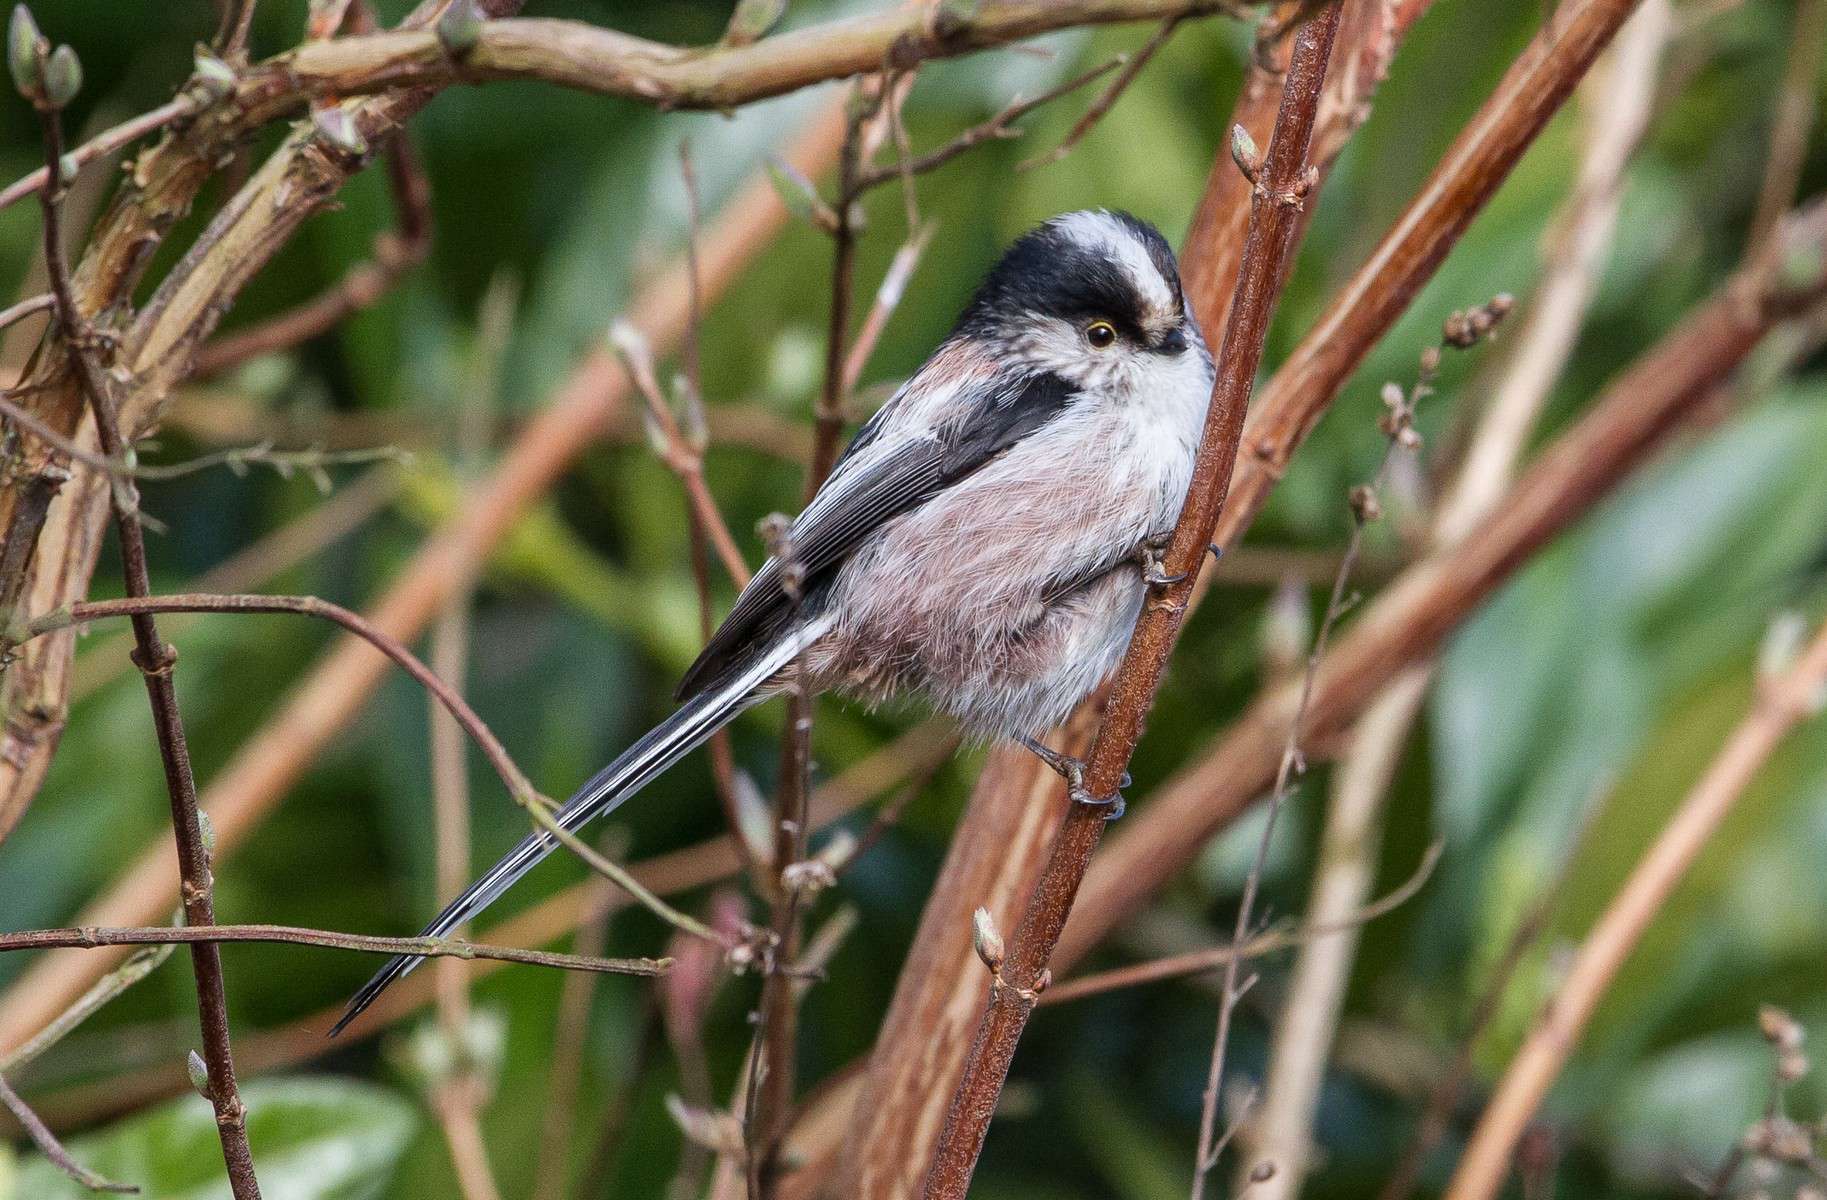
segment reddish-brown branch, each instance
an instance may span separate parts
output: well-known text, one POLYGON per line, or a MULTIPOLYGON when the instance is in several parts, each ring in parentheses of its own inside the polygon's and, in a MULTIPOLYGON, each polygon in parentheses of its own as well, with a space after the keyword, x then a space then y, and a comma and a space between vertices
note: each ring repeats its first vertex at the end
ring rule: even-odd
MULTIPOLYGON (((162 640, 151 613, 140 613, 131 620, 136 644, 132 657, 145 682, 167 787, 178 860, 181 899, 187 925, 197 929, 215 924, 212 871, 203 832, 194 776, 173 679, 177 653, 162 640)), ((60 216, 63 143, 60 112, 48 107, 42 111, 47 169, 54 181, 40 192, 46 261, 63 347, 93 419, 102 453, 119 461, 126 451, 115 402, 92 355, 96 339, 77 305, 62 237, 60 216)), ((191 952, 207 1077, 204 1093, 213 1106, 231 1191, 237 1200, 259 1200, 260 1193, 246 1133, 246 1110, 236 1083, 220 957, 213 945, 197 944, 191 952)), ((120 548, 125 589, 130 597, 144 597, 151 591, 143 535, 131 481, 111 480, 110 494, 120 548)), ((39 51, 41 73, 45 51, 39 51)))
MULTIPOLYGON (((841 1194, 906 1193, 918 1187, 970 1044, 983 976, 967 935, 973 907, 986 905, 1004 930, 1017 924, 1064 810, 1065 794, 1057 776, 1022 749, 991 752, 931 893, 878 1041, 843 1146, 841 1194)), ((1366 113, 1373 92, 1405 26, 1388 24, 1386 0, 1346 0, 1340 19, 1339 44, 1328 77, 1312 156, 1322 171, 1366 113)), ((1221 150, 1200 209, 1226 214, 1221 222, 1196 223, 1180 255, 1189 301, 1215 345, 1223 327, 1246 228, 1250 185, 1221 150)), ((1233 117, 1266 143, 1286 73, 1256 74, 1236 101, 1233 117)), ((1065 728, 1062 744, 1073 753, 1084 754, 1098 715, 1097 704, 1086 704, 1065 728)), ((813 1113, 805 1127, 827 1132, 837 1123, 826 1114, 813 1113)), ((837 1147, 821 1147, 818 1153, 835 1158, 837 1147)), ((1238 567, 1227 555, 1226 576, 1238 567)), ((1335 564, 1327 564, 1322 573, 1330 580, 1335 564)))
POLYGON ((137 619, 157 613, 194 613, 289 614, 309 616, 330 621, 369 643, 404 670, 443 706, 481 749, 512 795, 528 802, 538 793, 495 735, 457 691, 401 643, 361 615, 339 605, 312 596, 179 594, 160 596, 133 596, 114 600, 77 603, 68 609, 30 622, 26 636, 36 636, 74 624, 121 616, 137 619))
MULTIPOLYGON (((1262 348, 1297 231, 1295 211, 1316 199, 1306 157, 1339 18, 1338 7, 1329 4, 1297 32, 1284 98, 1252 202, 1250 228, 1218 362, 1219 371, 1191 486, 1163 566, 1182 581, 1159 590, 1145 607, 1112 688, 1110 702, 1086 763, 1085 786, 1093 797, 1114 796, 1176 640, 1190 592, 1224 503, 1262 348)), ((1048 962, 1103 830, 1106 814, 1094 805, 1073 804, 996 981, 924 1189, 929 1200, 963 1200, 1019 1037, 1033 1008, 1035 991, 1044 987, 1048 962)))
POLYGON ((8 1110, 47 1159, 80 1185, 92 1191, 131 1194, 140 1190, 136 1185, 112 1182, 77 1163, 40 1118, 22 1100, 4 1077, 0 1075, 0 1106, 8 1110))

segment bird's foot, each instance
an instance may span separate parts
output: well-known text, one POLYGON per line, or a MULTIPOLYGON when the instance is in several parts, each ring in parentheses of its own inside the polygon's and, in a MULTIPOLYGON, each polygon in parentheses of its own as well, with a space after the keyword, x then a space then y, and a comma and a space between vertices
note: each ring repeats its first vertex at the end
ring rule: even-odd
MULTIPOLYGON (((1105 809, 1105 820, 1116 820, 1124 814, 1126 805, 1120 791, 1106 797, 1093 797, 1085 783, 1086 764, 1081 759, 1058 752, 1031 737, 1023 736, 1018 739, 1022 745, 1066 780, 1070 798, 1077 803, 1105 809)), ((1126 770, 1119 783, 1119 789, 1129 787, 1132 779, 1126 770)))
POLYGON ((1164 560, 1169 538, 1150 538, 1138 547, 1136 555, 1144 582, 1152 587, 1163 587, 1178 583, 1187 578, 1187 572, 1171 574, 1165 571, 1164 560))

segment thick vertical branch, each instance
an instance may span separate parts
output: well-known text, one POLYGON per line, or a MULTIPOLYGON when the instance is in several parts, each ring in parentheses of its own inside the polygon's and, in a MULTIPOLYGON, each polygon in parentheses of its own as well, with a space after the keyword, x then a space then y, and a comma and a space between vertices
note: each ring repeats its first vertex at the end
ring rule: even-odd
MULTIPOLYGON (((1667 0, 1647 0, 1582 87, 1580 104, 1587 142, 1572 192, 1553 225, 1550 257, 1502 376, 1428 530, 1432 547, 1449 547, 1494 509, 1511 484, 1538 417, 1563 368, 1596 290, 1619 210, 1624 173, 1651 119, 1660 55, 1674 24, 1667 0)), ((1253 1200, 1295 1200, 1307 1175, 1314 1117, 1358 943, 1355 927, 1304 944, 1297 956, 1274 1035, 1260 1109, 1242 1129, 1239 1187, 1252 1162, 1274 1160, 1276 1174, 1254 1186, 1253 1200)), ((1320 925, 1335 921, 1364 904, 1375 875, 1386 794, 1423 703, 1434 671, 1431 661, 1402 672, 1356 726, 1348 753, 1335 774, 1310 892, 1307 919, 1320 925)))
MULTIPOLYGON (((1224 502, 1263 345, 1297 230, 1296 214, 1311 197, 1316 178, 1307 165, 1308 148, 1338 22, 1338 6, 1330 4, 1299 27, 1274 136, 1254 182, 1250 228, 1219 359, 1219 370, 1191 486, 1166 556, 1165 571, 1182 579, 1153 596, 1139 619, 1086 766, 1085 785, 1093 797, 1114 796, 1172 650, 1191 589, 1224 502)), ((951 1109, 925 1189, 929 1200, 960 1200, 964 1196, 1020 1036, 1045 977, 1048 962, 1101 835, 1107 814, 1095 805, 1073 804, 1010 948, 1008 960, 994 980, 987 1009, 951 1109)))
MULTIPOLYGON (((984 904, 1002 928, 1014 928, 1046 857, 1067 800, 1059 777, 1024 750, 1011 748, 990 753, 924 909, 844 1140, 839 1194, 902 1197, 916 1194, 971 1042, 981 1003, 981 966, 972 953, 968 930, 973 908, 984 904)), ((1407 23, 1390 24, 1388 0, 1345 0, 1310 157, 1322 174, 1364 116, 1407 23)), ((1180 253, 1187 298, 1213 346, 1221 338, 1248 224, 1250 185, 1222 149, 1208 178, 1200 210, 1180 253)), ((1232 119, 1266 144, 1287 73, 1255 72, 1233 104, 1232 119)), ((1102 705, 1087 702, 1061 733, 1061 744, 1078 755, 1087 750, 1102 705)), ((814 1113, 805 1127, 828 1131, 835 1123, 814 1113)), ((811 1152, 808 1134, 795 1139, 795 1152, 811 1152)))
MULTIPOLYGON (((144 677, 169 795, 186 924, 194 928, 214 925, 213 886, 186 737, 177 702, 173 677, 177 652, 162 640, 153 615, 141 612, 131 619, 136 645, 132 657, 144 677)), ((53 106, 43 110, 47 170, 52 180, 41 193, 47 268, 61 333, 80 390, 92 412, 100 447, 109 460, 121 461, 126 450, 108 385, 92 356, 95 339, 77 307, 62 239, 60 215, 63 144, 60 115, 53 106)), ((245 1107, 238 1093, 231 1049, 226 996, 218 947, 199 943, 191 951, 208 1079, 205 1092, 214 1109, 230 1185, 236 1200, 258 1200, 260 1194, 247 1138, 245 1107)), ((135 490, 130 478, 109 481, 127 595, 138 599, 150 595, 150 582, 135 490)))

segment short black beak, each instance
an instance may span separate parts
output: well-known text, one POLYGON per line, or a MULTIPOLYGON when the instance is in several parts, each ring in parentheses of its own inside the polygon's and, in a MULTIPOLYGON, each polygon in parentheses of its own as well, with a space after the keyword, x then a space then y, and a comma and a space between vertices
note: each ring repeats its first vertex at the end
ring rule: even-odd
POLYGON ((1164 334, 1155 349, 1157 353, 1173 356, 1178 355, 1185 351, 1188 345, 1187 338, 1180 328, 1176 327, 1164 334))

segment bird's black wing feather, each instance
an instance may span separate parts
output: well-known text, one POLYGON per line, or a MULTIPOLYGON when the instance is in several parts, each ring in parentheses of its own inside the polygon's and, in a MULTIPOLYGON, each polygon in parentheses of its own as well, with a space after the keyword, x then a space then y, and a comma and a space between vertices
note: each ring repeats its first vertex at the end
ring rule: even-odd
MULTIPOLYGON (((883 436, 886 407, 861 429, 825 485, 794 524, 791 533, 793 556, 804 575, 802 605, 813 608, 838 567, 871 533, 893 517, 913 509, 945 487, 975 471, 1061 413, 1075 396, 1075 388, 1056 374, 1027 375, 970 408, 957 423, 935 430, 932 436, 910 439, 893 453, 868 462, 857 452, 883 436)), ((791 621, 794 606, 782 585, 780 562, 771 558, 762 566, 678 688, 677 698, 682 700, 700 692, 744 661, 750 648, 771 642, 771 635, 791 621)))

